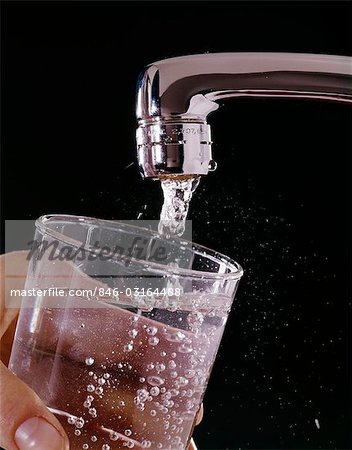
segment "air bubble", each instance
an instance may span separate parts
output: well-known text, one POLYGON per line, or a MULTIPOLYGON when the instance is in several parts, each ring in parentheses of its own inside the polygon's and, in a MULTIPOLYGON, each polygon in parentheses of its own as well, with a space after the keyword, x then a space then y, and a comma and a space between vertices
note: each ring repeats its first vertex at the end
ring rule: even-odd
POLYGON ((109 379, 110 378, 110 374, 108 373, 104 373, 103 378, 105 379, 109 379))
POLYGON ((100 385, 104 385, 106 382, 105 378, 99 378, 98 381, 99 386, 100 385))
POLYGON ((174 333, 170 333, 166 334, 166 339, 171 342, 180 342, 184 340, 185 336, 185 334, 179 331, 178 331, 174 333))
POLYGON ((172 354, 171 352, 171 357, 174 358, 176 358, 177 355, 174 351, 172 354))
POLYGON ((156 386, 155 386, 151 388, 150 391, 151 395, 155 396, 159 395, 160 391, 160 389, 156 386))
POLYGON ((154 337, 150 337, 148 340, 148 343, 153 346, 156 346, 159 342, 159 338, 156 337, 156 336, 152 336, 154 337))
POLYGON ((74 432, 74 433, 76 436, 80 436, 81 435, 81 431, 78 429, 77 428, 74 432))
POLYGON ((166 368, 167 367, 163 364, 158 363, 155 367, 158 372, 161 372, 165 370, 166 368))
POLYGON ((89 412, 90 415, 95 416, 96 416, 97 413, 96 408, 90 408, 88 412, 89 412))
POLYGON ((93 371, 89 371, 88 375, 91 376, 93 376, 94 372, 93 371))
POLYGON ((163 351, 159 354, 163 357, 167 356, 166 355, 166 352, 164 351, 163 351))
POLYGON ((90 366, 93 365, 94 361, 94 358, 92 357, 87 357, 85 360, 86 365, 90 366))
POLYGON ((129 344, 124 345, 123 350, 125 352, 129 352, 133 350, 133 344, 129 343, 129 344))
POLYGON ((193 351, 193 349, 189 346, 185 344, 183 344, 178 347, 178 351, 181 353, 189 353, 193 351))
POLYGON ((100 386, 96 388, 95 391, 96 394, 101 395, 103 394, 103 388, 100 386))
POLYGON ((194 377, 195 375, 195 371, 191 369, 189 369, 185 371, 185 377, 190 379, 194 377))
POLYGON ((143 440, 141 443, 142 448, 150 448, 151 444, 151 441, 147 440, 143 440))
POLYGON ((117 432, 112 432, 110 435, 110 440, 115 441, 117 441, 119 438, 119 436, 117 432))
POLYGON ((153 336, 157 333, 158 329, 156 327, 152 326, 151 327, 147 327, 146 329, 146 333, 149 335, 153 336))
POLYGON ((126 445, 128 448, 133 448, 135 444, 134 443, 133 441, 128 441, 127 440, 126 445))
POLYGON ((151 410, 150 413, 150 415, 154 417, 155 415, 156 417, 156 411, 155 410, 151 410))
POLYGON ((142 377, 138 380, 142 383, 144 383, 146 379, 143 377, 142 377))
POLYGON ((174 360, 170 360, 168 364, 168 368, 171 369, 177 368, 175 367, 177 366, 174 360))
POLYGON ((150 385, 155 386, 159 386, 164 383, 164 381, 161 377, 155 376, 149 376, 147 379, 147 381, 150 385))
POLYGON ((75 423, 76 419, 75 417, 71 416, 69 418, 68 416, 67 422, 72 425, 75 423))
POLYGON ((90 384, 87 386, 87 391, 90 392, 94 392, 95 388, 94 385, 90 384))
POLYGON ((110 445, 106 444, 103 444, 101 448, 103 450, 110 450, 111 449, 110 445))
POLYGON ((126 429, 124 433, 127 437, 128 437, 132 435, 132 431, 130 429, 126 429))
POLYGON ((85 408, 89 408, 91 406, 91 402, 87 400, 83 403, 83 405, 85 408))
POLYGON ((91 435, 91 440, 92 442, 96 442, 98 440, 97 436, 93 435, 92 437, 91 435))
POLYGON ((138 334, 138 331, 136 329, 133 329, 129 330, 128 334, 131 338, 135 338, 138 334))
POLYGON ((118 404, 120 404, 118 405, 124 407, 125 406, 125 402, 122 400, 120 400, 118 404))
POLYGON ((77 418, 75 421, 75 424, 76 428, 83 428, 85 422, 83 418, 79 417, 81 418, 77 418))
POLYGON ((89 447, 89 445, 87 444, 83 444, 82 447, 82 449, 87 450, 89 447))

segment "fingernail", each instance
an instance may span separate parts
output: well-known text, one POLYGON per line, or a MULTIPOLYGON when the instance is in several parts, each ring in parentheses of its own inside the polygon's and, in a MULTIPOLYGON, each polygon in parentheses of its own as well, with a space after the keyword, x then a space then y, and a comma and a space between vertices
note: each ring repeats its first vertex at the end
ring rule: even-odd
POLYGON ((32 449, 41 450, 64 450, 65 448, 64 439, 56 429, 47 421, 41 418, 33 417, 22 423, 18 428, 15 434, 15 441, 19 449, 20 450, 28 450, 32 449))

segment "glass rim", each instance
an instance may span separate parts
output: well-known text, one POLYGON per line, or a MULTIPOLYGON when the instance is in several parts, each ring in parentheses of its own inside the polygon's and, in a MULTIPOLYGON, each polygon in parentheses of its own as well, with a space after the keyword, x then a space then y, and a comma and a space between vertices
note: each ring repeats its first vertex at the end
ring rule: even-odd
MULTIPOLYGON (((153 270, 158 271, 172 275, 178 275, 204 279, 239 280, 242 276, 244 271, 240 264, 229 257, 223 254, 202 245, 177 237, 173 237, 173 241, 178 245, 191 244, 192 252, 198 253, 214 261, 224 263, 231 271, 227 273, 210 272, 181 268, 176 268, 148 261, 148 266, 153 270)), ((91 247, 51 228, 46 224, 49 222, 60 221, 64 220, 72 224, 87 223, 93 225, 109 228, 110 223, 113 230, 113 225, 119 225, 133 229, 135 228, 152 236, 165 239, 155 231, 135 225, 130 224, 126 224, 117 220, 102 219, 85 216, 80 216, 64 214, 47 214, 41 216, 35 221, 35 225, 40 231, 61 242, 83 248, 87 252, 92 253, 93 251, 91 247)), ((141 265, 141 262, 132 257, 130 261, 138 261, 141 265)), ((111 258, 116 260, 116 254, 111 258)))

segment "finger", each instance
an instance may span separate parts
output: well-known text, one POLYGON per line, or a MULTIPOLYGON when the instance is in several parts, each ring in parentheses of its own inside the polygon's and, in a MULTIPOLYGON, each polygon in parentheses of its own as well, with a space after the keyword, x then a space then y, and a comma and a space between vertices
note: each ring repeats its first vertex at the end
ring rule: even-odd
POLYGON ((0 299, 0 336, 1 338, 19 313, 18 302, 11 302, 11 297, 10 293, 12 289, 22 289, 24 285, 28 266, 27 255, 28 253, 24 251, 20 251, 16 252, 13 252, 0 256, 0 278, 1 282, 0 299))
POLYGON ((65 450, 69 448, 69 443, 66 434, 57 419, 53 416, 35 393, 25 384, 13 374, 0 362, 0 390, 1 394, 0 417, 0 445, 8 450, 23 450, 27 449, 46 450, 50 448, 52 450, 65 450))
POLYGON ((193 439, 193 437, 190 442, 190 444, 188 448, 188 450, 198 450, 193 439))
POLYGON ((202 403, 198 412, 196 416, 195 423, 195 425, 199 425, 203 418, 204 412, 204 410, 203 403, 202 403))

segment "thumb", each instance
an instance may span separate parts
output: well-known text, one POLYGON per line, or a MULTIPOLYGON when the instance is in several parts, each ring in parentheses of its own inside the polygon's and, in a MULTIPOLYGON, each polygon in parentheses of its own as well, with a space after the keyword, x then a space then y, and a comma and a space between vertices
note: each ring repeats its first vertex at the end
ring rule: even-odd
POLYGON ((1 363, 0 368, 0 445, 7 450, 25 450, 29 449, 42 450, 65 450, 69 449, 69 441, 62 427, 57 419, 53 416, 35 393, 24 383, 20 380, 1 363))

